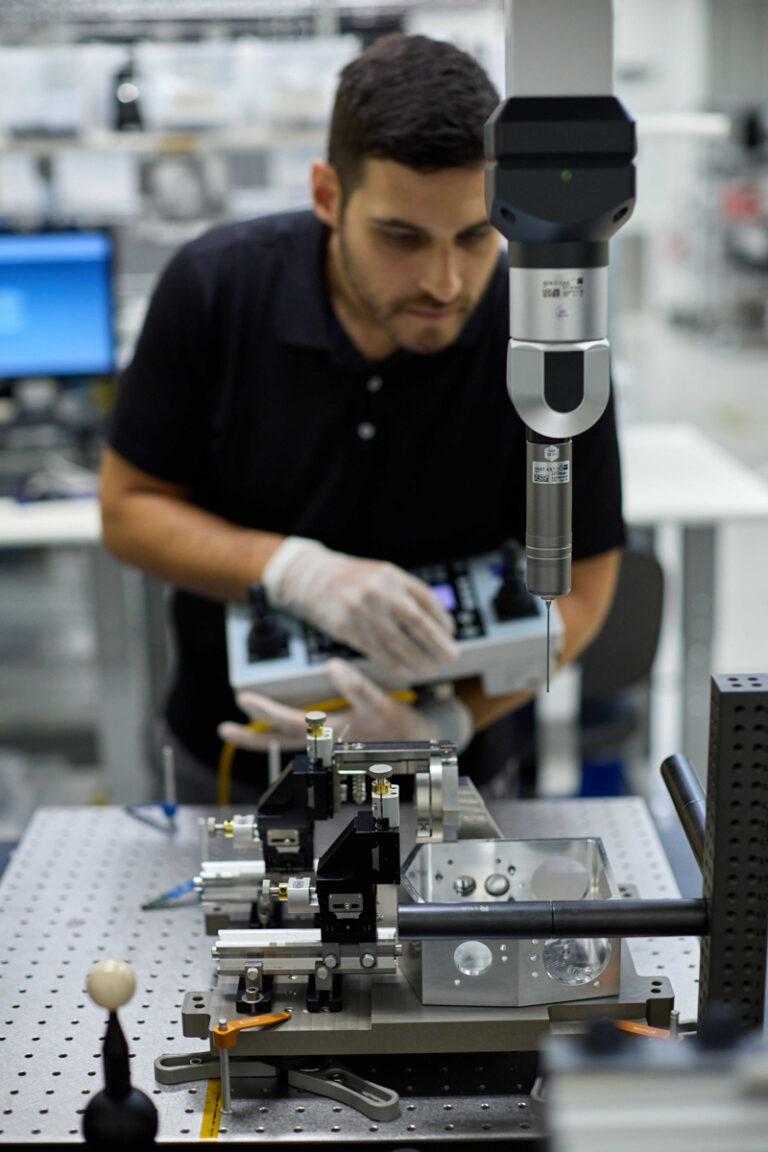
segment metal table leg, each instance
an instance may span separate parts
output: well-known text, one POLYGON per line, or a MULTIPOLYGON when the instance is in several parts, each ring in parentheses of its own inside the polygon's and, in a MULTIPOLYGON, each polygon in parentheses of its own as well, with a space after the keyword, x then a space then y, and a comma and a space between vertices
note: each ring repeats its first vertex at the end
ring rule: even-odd
POLYGON ((96 546, 91 553, 91 567, 99 673, 99 698, 98 702, 100 759, 106 770, 108 788, 112 802, 119 804, 139 803, 150 799, 154 782, 149 759, 149 727, 152 715, 146 639, 147 627, 142 574, 117 562, 101 548, 96 546))

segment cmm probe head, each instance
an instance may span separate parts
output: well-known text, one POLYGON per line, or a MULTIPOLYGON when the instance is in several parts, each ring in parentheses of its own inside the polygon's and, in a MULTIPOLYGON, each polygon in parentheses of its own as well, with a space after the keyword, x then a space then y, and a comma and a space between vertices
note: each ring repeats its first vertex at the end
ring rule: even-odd
MULTIPOLYGON (((527 429, 526 524, 526 584, 529 591, 545 600, 547 616, 547 688, 549 684, 550 617, 552 600, 571 590, 571 440, 597 423, 610 396, 610 352, 607 338, 608 252, 610 239, 631 214, 635 198, 635 125, 617 99, 610 95, 587 95, 561 88, 558 76, 553 77, 553 95, 541 95, 538 71, 531 86, 525 78, 511 97, 500 104, 486 124, 486 198, 490 220, 508 241, 510 300, 510 339, 507 364, 508 389, 513 405, 527 429)), ((534 16, 539 6, 530 3, 526 9, 534 16)))

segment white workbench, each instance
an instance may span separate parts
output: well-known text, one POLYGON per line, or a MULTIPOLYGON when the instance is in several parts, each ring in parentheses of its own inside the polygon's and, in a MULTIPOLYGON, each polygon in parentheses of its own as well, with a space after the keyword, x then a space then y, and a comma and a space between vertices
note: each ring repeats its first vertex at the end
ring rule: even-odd
POLYGON ((98 503, 94 497, 21 503, 9 498, 0 498, 0 548, 11 548, 94 545, 100 544, 101 530, 98 503))
MULTIPOLYGON (((728 523, 768 521, 768 482, 693 426, 685 423, 638 423, 620 429, 624 490, 624 515, 629 526, 653 529, 654 548, 665 570, 665 603, 659 652, 653 674, 651 712, 651 765, 656 766, 673 751, 685 752, 705 779, 707 754, 710 674, 724 669, 712 668, 713 640, 719 622, 715 593, 715 563, 719 531, 728 523)), ((762 626, 758 606, 755 627, 765 627, 768 640, 768 623, 762 626)))
POLYGON ((150 658, 152 650, 147 624, 150 613, 148 582, 136 571, 118 563, 101 547, 101 524, 97 497, 22 503, 6 498, 0 499, 0 549, 86 548, 88 553, 93 621, 98 651, 98 740, 100 761, 105 767, 110 798, 121 804, 145 800, 151 787, 148 732, 153 706, 153 675, 150 658))
POLYGON ((619 430, 624 480, 624 516, 629 524, 662 526, 666 524, 710 527, 727 521, 768 518, 768 483, 692 425, 683 423, 654 423, 630 424, 619 430))

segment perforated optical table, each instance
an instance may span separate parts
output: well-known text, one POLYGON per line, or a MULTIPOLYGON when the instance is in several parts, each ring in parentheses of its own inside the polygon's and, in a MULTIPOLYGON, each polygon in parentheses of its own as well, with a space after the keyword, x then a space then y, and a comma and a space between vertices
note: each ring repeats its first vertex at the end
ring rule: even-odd
MULTIPOLYGON (((201 1042, 181 1035, 181 1005, 186 991, 213 986, 214 967, 200 909, 194 897, 167 910, 140 912, 140 904, 195 874, 198 865, 196 823, 205 808, 181 808, 173 836, 139 823, 119 808, 39 809, 0 884, 0 1067, 2 1071, 0 1142, 78 1143, 83 1110, 90 1096, 102 1086, 100 1049, 105 1017, 84 994, 85 977, 93 962, 114 955, 134 965, 138 991, 120 1015, 132 1054, 133 1082, 153 1097, 160 1115, 159 1140, 179 1143, 208 1139, 311 1143, 320 1140, 395 1142, 529 1139, 543 1136, 543 1122, 519 1085, 519 1068, 512 1055, 504 1061, 469 1054, 433 1065, 428 1082, 419 1081, 405 1054, 397 1060, 401 1108, 398 1120, 375 1123, 345 1105, 290 1089, 286 1096, 256 1095, 238 1081, 231 1115, 215 1116, 215 1080, 160 1087, 154 1080, 154 1060, 163 1053, 192 1053, 201 1042)), ((492 809, 505 836, 601 836, 618 883, 633 886, 640 897, 675 897, 678 891, 643 800, 610 799, 507 802, 492 809)), ((638 972, 671 979, 683 1023, 696 1019, 699 942, 688 937, 628 941, 638 972)), ((373 1060, 369 1078, 386 1083, 386 1062, 373 1060)))

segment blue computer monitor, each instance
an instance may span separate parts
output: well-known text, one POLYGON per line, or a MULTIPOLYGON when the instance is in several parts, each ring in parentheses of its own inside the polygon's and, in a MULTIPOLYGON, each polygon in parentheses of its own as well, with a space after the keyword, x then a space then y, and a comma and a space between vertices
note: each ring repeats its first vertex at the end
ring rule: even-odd
POLYGON ((0 235, 0 378, 27 376, 65 376, 98 374, 113 371, 115 364, 115 349, 111 283, 111 239, 108 234, 97 232, 48 233, 0 235))

